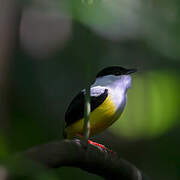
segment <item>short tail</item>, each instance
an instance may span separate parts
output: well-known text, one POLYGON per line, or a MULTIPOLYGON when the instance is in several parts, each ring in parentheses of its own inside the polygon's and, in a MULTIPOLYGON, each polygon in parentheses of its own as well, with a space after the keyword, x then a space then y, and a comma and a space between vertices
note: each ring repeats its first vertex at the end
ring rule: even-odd
POLYGON ((64 139, 73 139, 75 137, 73 132, 69 131, 69 130, 66 126, 63 131, 63 135, 64 139))
POLYGON ((67 127, 65 123, 63 130, 63 135, 64 139, 74 139, 72 138, 76 137, 76 135, 72 129, 70 127, 70 130, 68 125, 67 127))

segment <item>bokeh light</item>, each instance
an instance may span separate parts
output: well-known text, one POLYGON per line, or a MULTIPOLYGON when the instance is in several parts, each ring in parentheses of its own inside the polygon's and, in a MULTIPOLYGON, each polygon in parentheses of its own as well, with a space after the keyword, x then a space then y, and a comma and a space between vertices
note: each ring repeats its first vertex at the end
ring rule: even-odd
MULTIPOLYGON (((11 0, 0 0, 0 159, 15 153, 20 152, 40 144, 63 139, 64 115, 71 100, 78 92, 86 86, 88 78, 93 81, 97 72, 104 67, 117 65, 129 68, 137 68, 138 72, 133 75, 133 86, 128 92, 127 106, 120 119, 108 129, 94 137, 92 139, 112 149, 139 168, 146 172, 152 179, 175 180, 180 180, 180 158, 179 153, 180 139, 180 113, 179 109, 180 103, 179 95, 180 89, 179 81, 180 73, 180 20, 180 0, 151 0, 147 1, 137 0, 11 0)), ((102 178, 73 167, 64 167, 49 173, 44 169, 40 172, 36 167, 29 179, 49 180, 54 179, 94 179, 98 180, 102 178)), ((19 171, 17 163, 12 166, 13 171, 25 173, 34 168, 25 167, 19 171)))

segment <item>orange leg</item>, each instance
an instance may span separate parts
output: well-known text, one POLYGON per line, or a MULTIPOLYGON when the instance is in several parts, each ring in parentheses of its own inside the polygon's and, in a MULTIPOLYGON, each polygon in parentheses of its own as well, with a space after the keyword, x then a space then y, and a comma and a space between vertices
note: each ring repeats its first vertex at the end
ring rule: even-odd
POLYGON ((99 149, 109 153, 117 154, 111 150, 107 148, 103 145, 92 141, 90 140, 88 140, 88 143, 94 146, 99 148, 99 149))
MULTIPOLYGON (((117 155, 116 154, 116 152, 114 152, 103 145, 92 141, 93 140, 88 140, 88 144, 90 144, 96 147, 102 151, 103 151, 117 155)), ((79 133, 76 135, 81 138, 83 138, 83 135, 79 133)))

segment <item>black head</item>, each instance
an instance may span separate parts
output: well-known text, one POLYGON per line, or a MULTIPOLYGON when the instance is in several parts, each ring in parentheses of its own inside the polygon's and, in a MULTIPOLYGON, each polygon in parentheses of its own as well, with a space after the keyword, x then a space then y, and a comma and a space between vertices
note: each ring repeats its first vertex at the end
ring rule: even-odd
POLYGON ((113 66, 105 68, 102 70, 97 74, 96 78, 101 77, 108 75, 113 75, 117 76, 122 75, 127 75, 133 73, 137 71, 136 69, 128 69, 118 66, 113 66))

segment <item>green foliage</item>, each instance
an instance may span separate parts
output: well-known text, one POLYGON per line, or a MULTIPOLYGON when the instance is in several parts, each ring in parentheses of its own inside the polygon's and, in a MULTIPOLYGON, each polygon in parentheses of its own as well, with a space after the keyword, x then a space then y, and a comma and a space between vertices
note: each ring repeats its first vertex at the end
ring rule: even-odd
MULTIPOLYGON (((180 179, 179 132, 180 105, 179 98, 180 87, 179 83, 180 55, 180 5, 179 0, 152 0, 148 1, 134 0, 57 0, 50 1, 24 0, 17 0, 25 5, 22 14, 20 30, 15 38, 17 42, 8 42, 11 38, 5 36, 10 32, 6 27, 2 29, 0 42, 9 48, 8 59, 2 63, 4 68, 0 68, 0 76, 5 83, 1 90, 6 92, 7 102, 2 102, 2 113, 1 117, 2 124, 8 124, 6 136, 0 136, 0 159, 8 156, 10 152, 22 151, 36 145, 61 138, 65 111, 69 103, 77 92, 86 87, 87 82, 94 80, 96 72, 106 66, 117 65, 128 67, 138 67, 139 71, 133 78, 133 87, 128 93, 128 101, 124 112, 121 117, 110 129, 114 136, 100 134, 97 141, 113 148, 114 151, 119 151, 120 155, 135 163, 139 167, 146 169, 148 174, 154 179, 180 179), (12 52, 8 44, 16 44, 12 52), (8 79, 3 79, 6 67, 8 79)), ((61 168, 58 175, 56 171, 47 172, 43 169, 40 171, 32 168, 31 176, 27 178, 28 170, 16 169, 17 163, 11 166, 17 174, 21 172, 25 179, 61 179, 102 179, 75 168, 61 168)), ((9 21, 12 16, 5 15, 5 21, 9 21)), ((10 25, 14 23, 14 18, 10 25)), ((31 166, 26 168, 31 170, 31 166)))

